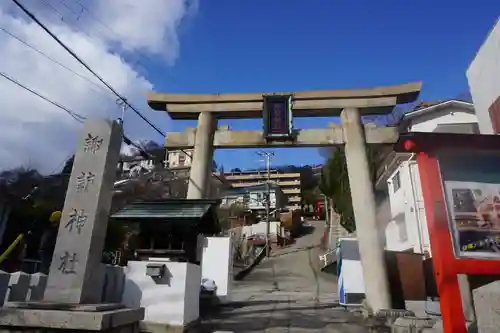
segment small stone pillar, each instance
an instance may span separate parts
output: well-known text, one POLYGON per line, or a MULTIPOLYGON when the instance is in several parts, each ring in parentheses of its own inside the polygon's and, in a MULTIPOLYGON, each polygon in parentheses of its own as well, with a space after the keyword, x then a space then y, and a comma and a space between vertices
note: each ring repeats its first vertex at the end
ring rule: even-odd
POLYGON ((495 281, 477 288, 473 292, 473 298, 477 323, 478 332, 483 333, 495 333, 499 332, 500 320, 500 281, 495 281))
POLYGON ((354 215, 356 223, 356 233, 359 245, 360 257, 363 269, 363 275, 365 286, 365 292, 368 304, 374 312, 391 307, 389 286, 384 251, 384 245, 377 229, 375 199, 373 186, 367 157, 365 136, 359 110, 355 108, 343 109, 340 117, 345 143, 345 151, 354 215))
POLYGON ((457 277, 459 285, 462 302, 462 306, 465 320, 469 322, 474 322, 476 319, 473 301, 473 297, 470 284, 467 275, 463 274, 458 274, 457 277))
POLYGON ((210 178, 212 171, 214 148, 213 144, 217 121, 216 117, 213 113, 207 112, 201 112, 198 119, 195 141, 189 179, 187 199, 201 199, 208 198, 210 189, 210 178))

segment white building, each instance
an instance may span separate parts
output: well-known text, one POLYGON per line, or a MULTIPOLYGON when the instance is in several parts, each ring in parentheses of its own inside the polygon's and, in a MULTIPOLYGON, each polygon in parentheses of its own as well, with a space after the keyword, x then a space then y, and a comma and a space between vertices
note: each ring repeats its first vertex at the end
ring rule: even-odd
POLYGON ((246 204, 248 201, 248 194, 247 190, 243 188, 239 189, 235 189, 233 188, 228 190, 226 190, 221 199, 221 205, 219 206, 229 208, 231 205, 236 204, 246 204))
POLYGON ((121 167, 123 174, 127 175, 131 177, 137 176, 144 172, 152 171, 156 165, 154 160, 150 160, 144 159, 140 156, 136 157, 124 158, 121 167))
POLYGON ((188 149, 183 151, 178 150, 168 151, 167 156, 167 167, 169 168, 186 167, 190 167, 191 165, 191 156, 193 156, 193 151, 192 149, 188 149))
MULTIPOLYGON (((249 210, 260 211, 267 209, 265 205, 267 194, 267 184, 261 184, 242 188, 233 188, 227 191, 222 199, 221 206, 230 206, 234 203, 243 203, 247 205, 249 210)), ((284 208, 286 204, 286 198, 279 186, 271 184, 270 193, 270 209, 272 210, 284 208)))
MULTIPOLYGON (((377 217, 381 232, 385 238, 387 250, 400 251, 408 251, 418 253, 430 253, 430 246, 419 173, 414 154, 391 152, 385 159, 382 166, 379 170, 376 185, 377 190, 385 192, 386 196, 379 199, 379 209, 377 217)), ((423 103, 404 116, 400 124, 402 132, 438 132, 461 133, 478 133, 479 131, 472 103, 454 100, 432 103, 423 103)))
MULTIPOLYGON (((258 211, 261 210, 265 210, 266 208, 265 204, 268 190, 267 188, 267 184, 252 186, 248 188, 249 195, 249 199, 248 204, 249 209, 258 211)), ((282 191, 278 185, 271 184, 270 187, 269 200, 270 208, 271 210, 283 208, 285 205, 285 197, 282 191)))
POLYGON ((492 134, 500 132, 500 17, 496 24, 475 56, 467 71, 467 78, 477 115, 481 134, 492 134))

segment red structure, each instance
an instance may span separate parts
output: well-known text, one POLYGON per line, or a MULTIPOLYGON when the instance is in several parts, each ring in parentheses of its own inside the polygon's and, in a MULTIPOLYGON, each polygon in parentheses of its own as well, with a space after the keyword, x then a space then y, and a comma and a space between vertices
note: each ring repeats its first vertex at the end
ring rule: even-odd
POLYGON ((318 219, 321 218, 321 214, 322 210, 326 209, 325 208, 324 201, 322 200, 318 200, 316 203, 316 208, 317 212, 316 212, 318 219))
MULTIPOLYGON (((395 151, 415 153, 419 170, 430 239, 435 278, 440 298, 441 310, 444 329, 445 333, 466 333, 466 329, 457 274, 467 274, 490 275, 500 274, 500 257, 485 250, 491 242, 497 242, 495 246, 498 246, 500 232, 491 225, 489 233, 481 223, 485 222, 487 228, 492 222, 493 218, 496 224, 500 218, 495 204, 500 200, 500 192, 494 195, 493 203, 488 206, 495 215, 485 215, 478 209, 476 214, 464 213, 467 209, 461 209, 467 200, 460 196, 469 191, 471 196, 481 194, 481 190, 475 190, 474 185, 470 188, 452 184, 477 184, 494 189, 497 183, 500 189, 500 142, 500 136, 488 135, 433 133, 412 133, 401 135, 395 151), (490 238, 476 241, 465 245, 464 240, 472 234, 477 238, 487 233, 490 238), (477 167, 488 169, 482 173, 470 171, 477 167), (495 163, 483 163, 485 159, 495 163), (492 220, 487 216, 493 216, 492 220)), ((473 208, 477 208, 476 200, 473 208)))

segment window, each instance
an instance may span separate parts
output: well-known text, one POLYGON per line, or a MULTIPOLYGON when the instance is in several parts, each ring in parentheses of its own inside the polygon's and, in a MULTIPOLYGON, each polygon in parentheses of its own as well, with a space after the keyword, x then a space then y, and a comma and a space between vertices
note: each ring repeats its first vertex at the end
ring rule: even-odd
POLYGON ((391 181, 392 181, 393 190, 394 194, 401 186, 400 180, 400 176, 399 171, 393 176, 391 181))
POLYGON ((179 155, 179 164, 180 166, 184 166, 186 158, 186 156, 184 152, 180 152, 179 155))

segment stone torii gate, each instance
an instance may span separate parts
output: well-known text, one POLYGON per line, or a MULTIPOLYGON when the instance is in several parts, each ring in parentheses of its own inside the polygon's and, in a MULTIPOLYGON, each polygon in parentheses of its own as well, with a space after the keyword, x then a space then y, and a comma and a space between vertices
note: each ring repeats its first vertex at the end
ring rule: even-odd
POLYGON ((421 87, 421 82, 400 85, 350 90, 329 90, 271 93, 197 94, 185 94, 151 93, 147 96, 150 107, 158 111, 167 111, 173 120, 198 120, 197 129, 189 128, 182 132, 169 133, 165 140, 165 147, 170 150, 194 148, 190 174, 188 197, 193 199, 204 198, 208 195, 208 182, 211 175, 214 148, 316 147, 338 145, 343 145, 345 150, 361 259, 365 284, 365 292, 368 303, 374 311, 390 308, 390 296, 384 254, 384 245, 378 234, 376 220, 376 208, 366 152, 366 144, 392 144, 398 140, 398 130, 394 127, 377 127, 372 124, 362 125, 361 116, 390 114, 397 104, 409 103, 417 100, 421 87), (217 129, 217 119, 241 119, 244 118, 263 118, 264 131, 232 131, 228 129, 217 129), (327 128, 311 129, 294 129, 293 124, 293 117, 316 117, 340 116, 340 125, 331 122, 327 128))

